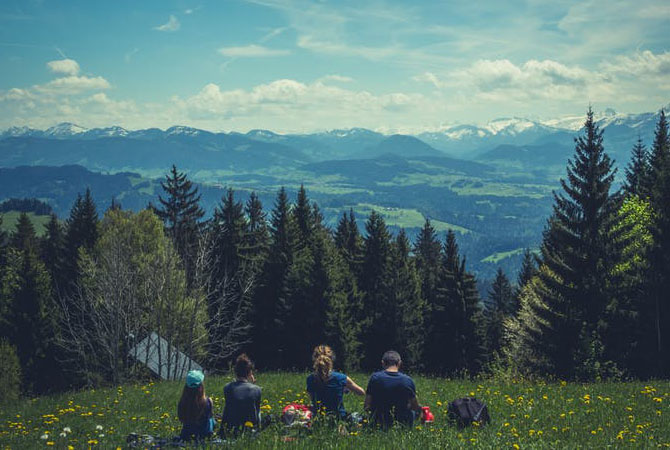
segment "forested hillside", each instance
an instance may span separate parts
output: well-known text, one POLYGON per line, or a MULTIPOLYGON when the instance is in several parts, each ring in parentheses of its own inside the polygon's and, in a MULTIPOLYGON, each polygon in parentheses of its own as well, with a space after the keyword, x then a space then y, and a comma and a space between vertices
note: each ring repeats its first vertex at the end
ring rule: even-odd
MULTIPOLYGON (((315 202, 301 186, 292 202, 289 189, 279 188, 269 209, 255 192, 242 201, 233 189, 227 189, 207 220, 199 187, 174 165, 161 182, 157 201, 135 213, 114 199, 107 205, 97 205, 89 188, 77 197, 64 224, 52 215, 41 238, 26 213, 21 214, 12 233, 0 232, 0 315, 3 361, 17 360, 23 375, 20 388, 29 393, 41 393, 74 385, 116 383, 132 377, 140 369, 127 354, 135 343, 153 331, 212 371, 225 369, 231 356, 243 349, 251 353, 261 368, 303 368, 312 346, 326 341, 335 347, 342 368, 375 369, 381 352, 391 347, 401 352, 408 365, 430 374, 455 375, 500 370, 584 380, 663 376, 670 368, 669 292, 670 284, 670 143, 665 115, 661 111, 650 150, 640 143, 634 147, 622 190, 614 188, 615 171, 600 130, 590 110, 545 223, 539 254, 519 251, 523 264, 513 282, 500 270, 487 296, 479 296, 476 277, 460 244, 470 233, 449 231, 439 238, 434 222, 427 218, 414 238, 401 229, 392 234, 383 212, 371 208, 362 222, 352 209, 340 215, 332 228, 322 212, 329 207, 315 202)), ((127 176, 118 175, 120 182, 130 183, 127 176)))

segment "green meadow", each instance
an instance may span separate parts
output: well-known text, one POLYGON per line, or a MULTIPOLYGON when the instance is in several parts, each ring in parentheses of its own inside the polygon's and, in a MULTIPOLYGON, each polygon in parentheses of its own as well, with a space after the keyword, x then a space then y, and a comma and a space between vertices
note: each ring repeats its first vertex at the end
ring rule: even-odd
MULTIPOLYGON (((277 423, 260 432, 253 431, 235 441, 209 445, 216 447, 243 448, 434 448, 475 447, 496 449, 513 448, 670 448, 670 381, 579 384, 560 382, 546 382, 446 379, 415 376, 420 403, 430 406, 436 417, 435 423, 383 432, 364 426, 337 427, 325 419, 316 420, 311 429, 287 429, 277 423), (474 396, 488 403, 492 421, 489 425, 459 430, 446 421, 448 401, 465 396, 474 396)), ((59 448, 124 448, 127 434, 134 432, 169 438, 179 433, 180 425, 176 417, 176 406, 182 387, 182 382, 146 382, 23 400, 0 408, 0 449, 59 448)), ((308 402, 304 391, 305 373, 262 373, 257 374, 257 381, 263 388, 263 409, 266 414, 278 415, 284 405, 291 402, 308 402)), ((223 408, 222 388, 232 376, 211 376, 205 380, 207 393, 213 398, 215 413, 220 414, 223 408)), ((362 398, 347 394, 344 398, 348 411, 362 411, 362 398)), ((365 387, 368 375, 354 374, 353 378, 365 387)))

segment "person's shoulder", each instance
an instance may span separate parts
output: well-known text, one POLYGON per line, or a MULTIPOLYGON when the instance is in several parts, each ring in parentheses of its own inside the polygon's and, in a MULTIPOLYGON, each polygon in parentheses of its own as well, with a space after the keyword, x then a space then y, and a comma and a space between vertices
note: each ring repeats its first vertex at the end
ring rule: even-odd
POLYGON ((399 371, 399 373, 405 382, 409 384, 414 385, 414 381, 412 377, 404 373, 400 373, 399 371))
POLYGON ((331 376, 339 382, 347 383, 346 382, 346 381, 348 377, 347 375, 341 372, 339 372, 335 371, 331 373, 331 376))
POLYGON ((382 378, 385 376, 385 371, 379 371, 372 373, 369 379, 372 381, 377 379, 382 378))

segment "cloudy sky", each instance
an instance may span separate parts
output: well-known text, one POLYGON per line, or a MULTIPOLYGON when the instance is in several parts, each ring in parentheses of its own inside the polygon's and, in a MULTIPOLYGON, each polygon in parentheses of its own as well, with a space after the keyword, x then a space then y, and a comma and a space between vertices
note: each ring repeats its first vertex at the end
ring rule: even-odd
POLYGON ((0 128, 21 124, 42 128, 67 120, 85 127, 120 125, 130 129, 187 125, 218 131, 264 128, 282 132, 308 131, 359 126, 386 131, 417 131, 457 123, 484 123, 494 118, 516 116, 540 119, 583 114, 590 103, 597 111, 610 107, 622 112, 653 111, 670 102, 670 4, 667 0, 499 1, 384 1, 220 0, 99 1, 3 0, 0 4, 0 128))

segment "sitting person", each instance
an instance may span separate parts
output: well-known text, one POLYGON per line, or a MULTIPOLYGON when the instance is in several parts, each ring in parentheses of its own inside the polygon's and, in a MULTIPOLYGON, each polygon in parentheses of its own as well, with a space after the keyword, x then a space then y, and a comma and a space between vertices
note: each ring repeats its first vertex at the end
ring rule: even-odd
POLYGON ((415 384, 412 379, 399 371, 402 363, 400 355, 395 351, 387 351, 382 358, 382 366, 384 370, 374 373, 369 380, 366 393, 365 409, 371 411, 372 421, 383 428, 388 428, 393 424, 394 420, 405 425, 412 425, 416 417, 421 416, 422 410, 417 400, 415 384))
POLYGON ((322 408, 327 414, 332 414, 339 418, 347 418, 347 413, 344 407, 343 398, 346 389, 358 395, 364 395, 365 391, 346 375, 339 372, 333 371, 333 364, 334 354, 330 347, 321 345, 315 348, 313 355, 313 362, 314 372, 307 377, 306 384, 306 390, 310 395, 313 407, 313 411, 316 415, 322 408))
POLYGON ((254 427, 258 428, 260 423, 260 418, 261 388, 255 384, 255 378, 253 372, 254 367, 252 362, 246 354, 241 354, 236 360, 234 369, 236 380, 227 384, 224 388, 224 392, 225 404, 222 419, 222 426, 220 431, 222 435, 227 431, 237 432, 244 428, 246 423, 251 423, 254 427))
POLYGON ((185 440, 195 439, 198 440, 212 435, 215 423, 215 421, 212 416, 212 402, 210 398, 205 395, 204 382, 204 374, 199 370, 191 370, 187 375, 181 398, 178 404, 178 418, 183 425, 180 435, 180 439, 185 440))

